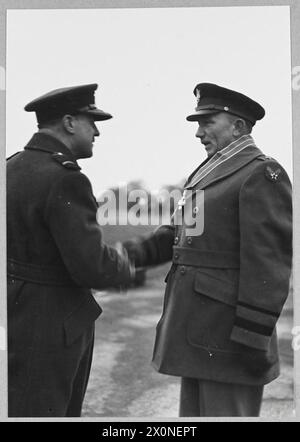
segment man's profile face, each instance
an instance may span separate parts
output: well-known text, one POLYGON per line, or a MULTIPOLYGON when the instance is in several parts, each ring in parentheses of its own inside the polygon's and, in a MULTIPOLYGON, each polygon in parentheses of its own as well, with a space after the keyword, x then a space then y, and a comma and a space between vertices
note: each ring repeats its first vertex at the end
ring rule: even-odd
POLYGON ((234 128, 234 123, 232 119, 228 114, 224 112, 199 116, 197 121, 199 126, 196 135, 197 138, 200 138, 201 142, 204 146, 206 151, 209 158, 213 156, 217 151, 221 150, 236 139, 233 134, 234 128))
POLYGON ((92 157, 93 153, 93 146, 94 138, 100 134, 95 124, 94 120, 91 116, 83 114, 75 115, 75 131, 73 137, 73 152, 77 159, 82 158, 87 158, 92 157))

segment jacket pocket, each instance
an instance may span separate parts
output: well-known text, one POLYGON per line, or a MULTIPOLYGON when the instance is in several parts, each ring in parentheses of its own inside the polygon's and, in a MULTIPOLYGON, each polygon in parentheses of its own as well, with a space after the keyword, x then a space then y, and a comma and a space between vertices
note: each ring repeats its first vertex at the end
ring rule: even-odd
POLYGON ((74 311, 72 311, 64 321, 65 342, 67 346, 69 346, 78 339, 99 316, 102 312, 102 310, 91 294, 88 294, 84 299, 74 311))
POLYGON ((194 287, 195 292, 206 296, 215 300, 234 307, 236 306, 238 295, 238 273, 234 271, 229 274, 227 270, 214 269, 214 271, 204 270, 198 271, 195 276, 194 287))
POLYGON ((222 269, 206 269, 196 272, 194 282, 194 290, 192 295, 189 315, 187 327, 187 339, 190 344, 197 347, 204 348, 212 352, 224 352, 235 353, 239 351, 238 346, 230 340, 230 337, 234 323, 235 318, 236 304, 238 292, 237 288, 238 272, 232 273, 222 269))

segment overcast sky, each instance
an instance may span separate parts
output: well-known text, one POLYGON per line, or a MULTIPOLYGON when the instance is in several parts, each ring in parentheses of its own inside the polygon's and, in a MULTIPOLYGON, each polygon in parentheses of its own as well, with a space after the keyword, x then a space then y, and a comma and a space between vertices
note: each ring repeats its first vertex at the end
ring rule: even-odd
POLYGON ((113 114, 114 119, 97 124, 102 135, 95 141, 93 158, 79 162, 91 181, 96 196, 109 186, 133 179, 142 179, 150 189, 154 190, 165 184, 176 183, 191 173, 205 157, 205 151, 195 135, 197 123, 186 122, 186 116, 194 110, 196 103, 192 90, 198 82, 211 82, 240 91, 260 102, 266 108, 266 117, 256 125, 253 134, 258 146, 267 154, 278 159, 291 175, 292 171, 292 147, 290 47, 289 7, 160 8, 150 9, 8 10, 7 22, 7 156, 22 149, 36 130, 35 114, 23 112, 27 102, 53 89, 87 83, 99 83, 95 101, 99 107, 113 114))

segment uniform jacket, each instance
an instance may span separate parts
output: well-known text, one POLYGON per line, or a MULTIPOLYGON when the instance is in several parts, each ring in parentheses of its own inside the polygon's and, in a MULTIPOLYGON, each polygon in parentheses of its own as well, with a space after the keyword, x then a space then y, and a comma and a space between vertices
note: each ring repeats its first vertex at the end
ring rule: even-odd
MULTIPOLYGON (((52 136, 37 132, 23 150, 7 160, 7 233, 8 307, 10 379, 10 392, 17 392, 18 400, 22 401, 26 394, 22 385, 32 372, 31 361, 44 358, 44 366, 48 359, 49 375, 59 378, 61 383, 56 395, 57 399, 65 393, 65 398, 60 401, 67 404, 66 396, 70 393, 72 377, 78 368, 80 357, 85 350, 75 343, 86 331, 90 332, 92 325, 101 312, 101 308, 94 299, 91 293, 91 288, 99 289, 126 284, 130 278, 128 260, 103 243, 101 231, 96 219, 97 206, 89 180, 81 171, 76 161, 66 146, 52 136), (22 362, 25 374, 21 376, 17 369, 21 355, 25 358, 22 362), (69 371, 62 380, 62 367, 68 367, 69 361, 73 371, 69 371), (56 356, 55 368, 50 356, 54 351, 56 356)), ((43 396, 47 398, 47 373, 43 373, 43 396)), ((41 385, 32 390, 37 396, 40 392, 41 385)), ((56 415, 64 415, 63 408, 56 415)), ((36 409, 31 411, 35 415, 40 411, 36 409)), ((14 405, 12 413, 17 413, 14 405)), ((44 404, 41 399, 41 409, 44 404)))
POLYGON ((162 226, 149 238, 131 245, 131 254, 135 250, 139 264, 154 264, 172 259, 172 266, 168 275, 162 316, 158 324, 152 365, 160 372, 172 375, 251 385, 266 384, 278 376, 279 368, 276 329, 276 323, 288 294, 292 251, 292 218, 291 185, 286 172, 276 161, 263 155, 255 145, 248 147, 226 162, 217 167, 201 180, 193 183, 194 172, 186 184, 187 195, 183 209, 185 213, 191 213, 204 219, 203 232, 194 237, 190 228, 192 219, 182 219, 182 226, 162 226), (256 352, 265 351, 273 362, 269 368, 258 375, 250 373, 242 357, 247 351, 256 352), (202 207, 195 205, 197 193, 204 191, 204 197, 202 207))

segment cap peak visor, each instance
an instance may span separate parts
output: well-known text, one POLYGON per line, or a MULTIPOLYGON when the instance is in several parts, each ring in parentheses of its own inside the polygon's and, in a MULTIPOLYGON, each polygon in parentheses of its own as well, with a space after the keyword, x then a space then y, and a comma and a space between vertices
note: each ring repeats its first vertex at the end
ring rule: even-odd
POLYGON ((107 120, 113 118, 113 116, 109 113, 102 110, 98 108, 94 105, 89 105, 77 110, 77 113, 82 114, 90 115, 94 120, 95 121, 102 121, 107 120))
POLYGON ((95 122, 96 121, 104 121, 112 118, 114 117, 110 114, 99 109, 95 110, 91 110, 86 112, 87 114, 92 116, 95 122))
POLYGON ((218 110, 211 110, 205 109, 207 110, 202 109, 204 110, 200 110, 186 117, 187 121, 196 121, 203 115, 212 114, 216 114, 222 111, 218 110))

